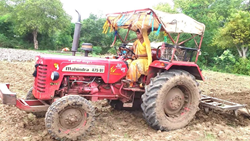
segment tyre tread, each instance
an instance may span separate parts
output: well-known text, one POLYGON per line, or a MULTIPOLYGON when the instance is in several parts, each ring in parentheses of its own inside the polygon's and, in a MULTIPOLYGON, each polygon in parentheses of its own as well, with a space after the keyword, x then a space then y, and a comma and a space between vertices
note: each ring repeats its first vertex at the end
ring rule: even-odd
MULTIPOLYGON (((177 70, 173 69, 173 70, 166 71, 161 73, 154 78, 151 78, 151 80, 150 84, 146 86, 146 90, 144 94, 143 93, 142 98, 143 104, 142 102, 141 107, 143 111, 143 116, 146 120, 149 125, 153 128, 157 130, 172 130, 167 127, 163 127, 158 121, 158 119, 156 115, 156 101, 159 94, 159 90, 163 87, 163 84, 172 79, 175 79, 177 75, 178 76, 182 76, 189 77, 195 82, 197 89, 199 85, 194 76, 189 73, 189 72, 182 70, 177 70), (158 88, 158 92, 154 90, 158 88)), ((188 122, 192 119, 193 119, 195 115, 192 116, 188 122)))

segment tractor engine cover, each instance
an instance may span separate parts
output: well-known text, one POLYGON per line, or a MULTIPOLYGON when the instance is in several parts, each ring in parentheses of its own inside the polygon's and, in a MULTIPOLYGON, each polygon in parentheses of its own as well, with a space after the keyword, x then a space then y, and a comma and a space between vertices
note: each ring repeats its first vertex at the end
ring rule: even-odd
MULTIPOLYGON (((33 94, 37 99, 46 100, 53 99, 55 91, 59 90, 62 84, 63 78, 70 76, 76 76, 97 77, 102 79, 104 83, 115 83, 119 81, 126 76, 128 68, 126 64, 123 60, 88 57, 63 56, 47 55, 42 55, 36 57, 36 62, 35 73, 36 71, 35 80, 33 94)), ((86 88, 82 91, 88 91, 86 88)))

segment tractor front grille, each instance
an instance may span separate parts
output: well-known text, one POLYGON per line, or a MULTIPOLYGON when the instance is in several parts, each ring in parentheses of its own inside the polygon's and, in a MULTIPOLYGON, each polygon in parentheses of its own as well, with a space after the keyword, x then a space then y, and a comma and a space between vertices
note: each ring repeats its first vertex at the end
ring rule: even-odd
POLYGON ((46 84, 47 70, 47 65, 42 65, 40 64, 37 68, 37 91, 41 93, 45 93, 46 84))

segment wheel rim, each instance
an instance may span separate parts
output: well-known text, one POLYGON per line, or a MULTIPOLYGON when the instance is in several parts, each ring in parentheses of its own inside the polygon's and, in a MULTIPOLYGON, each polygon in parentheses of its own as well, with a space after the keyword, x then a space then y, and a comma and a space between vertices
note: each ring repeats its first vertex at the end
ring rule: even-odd
POLYGON ((189 93, 184 91, 182 87, 174 87, 166 94, 164 106, 163 105, 164 111, 167 117, 176 118, 183 114, 183 111, 188 108, 185 108, 188 104, 190 102, 189 98, 189 93))
POLYGON ((59 113, 59 123, 61 126, 62 127, 66 129, 71 129, 75 128, 79 125, 83 123, 83 124, 87 124, 86 123, 87 118, 85 110, 78 108, 73 107, 69 107, 65 109, 59 113))

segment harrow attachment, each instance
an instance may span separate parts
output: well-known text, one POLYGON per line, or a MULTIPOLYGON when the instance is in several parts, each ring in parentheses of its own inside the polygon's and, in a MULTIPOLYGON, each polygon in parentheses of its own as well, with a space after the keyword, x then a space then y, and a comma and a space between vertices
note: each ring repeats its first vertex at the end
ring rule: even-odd
POLYGON ((223 112, 223 113, 229 111, 233 111, 234 115, 237 116, 239 115, 239 112, 244 115, 250 117, 250 115, 247 108, 245 107, 248 106, 244 104, 240 104, 236 103, 221 99, 205 95, 201 95, 200 107, 204 108, 204 109, 207 114, 211 108, 212 109, 223 112))
POLYGON ((0 84, 0 100, 1 100, 3 104, 11 105, 15 105, 18 108, 27 112, 42 112, 47 111, 50 105, 41 100, 36 99, 32 100, 17 99, 16 94, 16 93, 11 92, 9 89, 10 84, 0 84))

